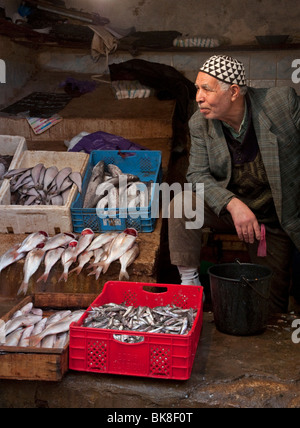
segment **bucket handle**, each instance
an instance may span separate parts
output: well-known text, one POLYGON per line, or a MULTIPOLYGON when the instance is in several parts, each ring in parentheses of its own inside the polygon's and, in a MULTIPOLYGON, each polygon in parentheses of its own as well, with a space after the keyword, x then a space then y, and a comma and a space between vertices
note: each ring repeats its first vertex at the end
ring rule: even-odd
MULTIPOLYGON (((266 295, 260 292, 260 290, 256 289, 244 275, 241 275, 240 278, 241 282, 243 282, 247 285, 257 294, 264 299, 268 300, 270 297, 270 293, 267 294, 269 295, 266 295)), ((234 260, 240 265, 242 264, 238 259, 234 260)))

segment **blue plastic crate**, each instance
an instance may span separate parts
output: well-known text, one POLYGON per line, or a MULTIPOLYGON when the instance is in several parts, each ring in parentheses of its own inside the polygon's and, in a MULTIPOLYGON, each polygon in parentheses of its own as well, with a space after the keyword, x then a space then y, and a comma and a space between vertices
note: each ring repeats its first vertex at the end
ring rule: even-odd
POLYGON ((142 182, 146 183, 151 182, 160 184, 162 180, 162 157, 160 151, 92 151, 83 183, 82 194, 78 194, 76 199, 71 206, 71 211, 74 233, 80 233, 86 228, 90 228, 96 233, 101 233, 109 231, 122 231, 130 227, 135 228, 138 232, 149 233, 154 231, 158 215, 159 207, 158 201, 154 201, 154 192, 152 192, 148 208, 141 208, 138 213, 129 208, 125 219, 124 214, 120 215, 120 209, 105 209, 106 218, 101 218, 97 215, 96 208, 83 208, 83 202, 91 176, 93 168, 97 163, 103 160, 105 165, 112 164, 116 165, 126 174, 133 174, 138 176, 142 182))

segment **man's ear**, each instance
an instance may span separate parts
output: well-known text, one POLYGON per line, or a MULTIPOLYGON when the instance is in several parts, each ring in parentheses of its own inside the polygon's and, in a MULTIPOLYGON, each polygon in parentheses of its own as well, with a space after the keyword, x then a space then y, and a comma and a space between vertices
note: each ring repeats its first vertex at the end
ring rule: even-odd
POLYGON ((239 85, 234 84, 232 85, 231 85, 230 89, 231 93, 231 97, 232 101, 234 101, 239 97, 240 93, 240 89, 239 85))

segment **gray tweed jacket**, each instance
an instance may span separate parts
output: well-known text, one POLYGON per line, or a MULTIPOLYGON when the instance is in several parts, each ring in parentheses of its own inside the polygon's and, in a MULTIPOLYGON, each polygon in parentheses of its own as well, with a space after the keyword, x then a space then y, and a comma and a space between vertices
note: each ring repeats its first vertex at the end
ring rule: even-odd
MULTIPOLYGON (((294 242, 298 249, 300 249, 300 101, 294 89, 290 88, 282 88, 260 89, 249 88, 248 93, 252 102, 253 121, 260 149, 272 192, 277 213, 282 227, 294 242)), ((205 201, 218 216, 234 194, 227 189, 231 176, 232 167, 230 154, 222 128, 221 122, 217 120, 206 120, 199 110, 192 117, 189 124, 190 128, 191 142, 190 162, 187 177, 188 182, 192 183, 195 191, 195 183, 205 183, 205 201)))

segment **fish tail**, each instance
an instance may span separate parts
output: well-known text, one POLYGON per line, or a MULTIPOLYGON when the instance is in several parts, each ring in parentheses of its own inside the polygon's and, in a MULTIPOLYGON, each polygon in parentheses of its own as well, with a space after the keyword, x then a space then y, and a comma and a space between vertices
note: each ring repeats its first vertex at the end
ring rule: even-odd
POLYGON ((103 273, 106 273, 111 263, 111 262, 106 263, 108 262, 106 261, 102 261, 98 263, 94 263, 93 266, 93 268, 96 269, 101 267, 103 269, 103 273))
POLYGON ((103 274, 105 274, 108 270, 110 266, 111 263, 109 262, 103 261, 105 262, 100 262, 99 264, 99 268, 100 266, 103 267, 103 274))
POLYGON ((67 272, 63 272, 63 273, 60 278, 58 282, 62 282, 63 281, 67 282, 68 280, 68 274, 67 272))
POLYGON ((98 280, 102 272, 102 267, 101 269, 99 268, 98 268, 95 273, 96 280, 98 280))
POLYGON ((43 281, 45 282, 43 283, 46 283, 48 279, 49 275, 49 273, 45 273, 35 282, 39 283, 43 281))
POLYGON ((119 281, 129 281, 130 278, 128 272, 125 270, 121 270, 120 273, 119 277, 119 281))
POLYGON ((36 336, 32 336, 28 338, 29 342, 29 346, 32 347, 37 347, 41 341, 42 339, 43 338, 39 336, 41 335, 34 335, 36 336))
POLYGON ((80 266, 78 266, 78 267, 72 270, 71 270, 69 274, 71 275, 72 273, 76 273, 78 277, 81 272, 83 268, 80 266))
POLYGON ((20 287, 18 291, 17 295, 23 294, 26 295, 27 293, 28 288, 29 284, 25 282, 23 282, 20 287))
POLYGON ((70 263, 72 260, 72 263, 75 263, 77 259, 77 256, 75 256, 71 257, 69 260, 68 259, 66 263, 70 263))

